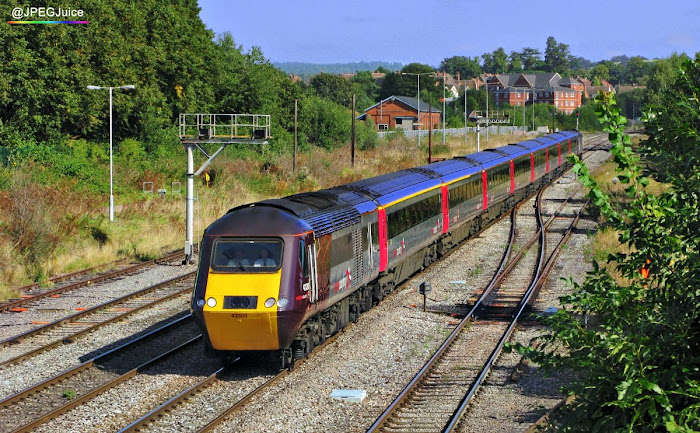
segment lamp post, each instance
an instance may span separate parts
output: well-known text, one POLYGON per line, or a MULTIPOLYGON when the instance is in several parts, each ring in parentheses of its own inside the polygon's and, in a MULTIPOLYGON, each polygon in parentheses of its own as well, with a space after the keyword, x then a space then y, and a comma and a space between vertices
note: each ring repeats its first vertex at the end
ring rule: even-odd
POLYGON ((532 129, 534 132, 535 128, 535 106, 536 92, 534 88, 532 90, 533 97, 532 98, 532 129))
POLYGON ((489 126, 490 128, 489 121, 489 89, 489 82, 487 81, 485 82, 486 90, 486 140, 488 143, 489 139, 489 126))
POLYGON ((465 80, 464 85, 464 117, 465 133, 464 138, 465 140, 464 144, 466 149, 467 143, 467 130, 468 126, 467 119, 468 121, 467 106, 467 85, 465 80))
POLYGON ((418 147, 421 147, 420 140, 421 142, 421 127, 422 125, 420 111, 420 75, 429 75, 433 72, 419 73, 411 73, 401 72, 401 75, 415 75, 417 78, 417 88, 418 92, 417 103, 417 108, 418 116, 417 114, 418 126, 418 147))
POLYGON ((110 190, 109 213, 109 217, 110 221, 114 222, 114 208, 113 185, 113 128, 112 113, 113 89, 117 89, 128 90, 135 89, 135 85, 128 85, 111 87, 107 87, 88 85, 86 89, 93 90, 109 89, 109 130, 110 167, 110 190))
POLYGON ((447 145, 446 144, 446 128, 445 124, 446 118, 446 81, 445 83, 446 78, 445 71, 443 71, 443 77, 442 75, 443 83, 443 104, 442 123, 442 127, 443 131, 442 136, 443 146, 447 145))

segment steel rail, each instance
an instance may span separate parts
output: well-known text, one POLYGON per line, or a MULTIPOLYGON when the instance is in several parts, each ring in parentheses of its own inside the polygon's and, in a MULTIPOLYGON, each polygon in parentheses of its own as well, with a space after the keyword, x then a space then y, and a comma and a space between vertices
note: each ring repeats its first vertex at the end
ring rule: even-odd
MULTIPOLYGON (((471 309, 431 358, 397 397, 385 410, 375 422, 366 432, 378 431, 387 422, 410 395, 419 383, 452 344, 471 318, 475 316, 478 308, 490 297, 494 288, 499 286, 535 241, 539 238, 541 243, 537 269, 530 286, 528 292, 538 287, 539 276, 548 268, 547 264, 543 265, 546 241, 546 230, 570 200, 580 190, 580 186, 568 197, 546 221, 542 223, 541 206, 542 193, 547 189, 542 189, 537 196, 536 206, 537 210, 538 230, 515 257, 506 264, 505 256, 492 280, 471 309)), ((493 352, 500 351, 497 347, 493 352)))
MULTIPOLYGON (((173 278, 112 300, 88 309, 63 318, 0 341, 0 347, 6 347, 18 343, 27 338, 49 330, 84 317, 104 309, 150 293, 167 286, 178 283, 194 276, 195 272, 193 271, 177 277, 173 278)), ((123 313, 108 320, 109 324, 126 316, 128 312, 123 313)), ((69 342, 71 337, 64 337, 61 341, 69 342)), ((183 289, 185 291, 191 289, 183 289)))
POLYGON ((146 414, 125 427, 119 430, 118 433, 137 432, 145 430, 149 428, 150 424, 160 419, 166 413, 171 411, 182 402, 194 396, 198 393, 210 386, 217 380, 219 375, 226 369, 222 366, 220 369, 186 389, 146 414))
MULTIPOLYGON (((113 266, 118 266, 125 263, 127 259, 120 259, 115 261, 84 269, 68 273, 55 276, 48 279, 47 282, 54 284, 63 282, 75 278, 94 273, 101 269, 113 266)), ((35 282, 13 289, 19 292, 23 292, 34 289, 39 288, 42 283, 35 282)), ((0 303, 0 309, 6 304, 4 303, 0 303)))
POLYGON ((456 338, 467 324, 476 309, 497 284, 500 276, 505 271, 515 238, 516 232, 516 217, 518 206, 511 211, 511 227, 508 245, 501 259, 499 266, 491 280, 480 296, 475 305, 460 322, 428 361, 392 402, 367 430, 368 433, 373 432, 378 432, 382 426, 389 420, 394 413, 407 399, 418 384, 452 345, 456 338))
POLYGON ((18 428, 12 431, 12 433, 29 432, 35 428, 83 404, 97 396, 136 376, 140 371, 157 363, 193 345, 201 340, 202 336, 201 334, 170 350, 126 372, 72 401, 62 406, 57 408, 46 414, 42 415, 33 421, 18 428))
POLYGON ((493 350, 489 358, 482 368, 480 373, 470 387, 467 393, 460 403, 457 410, 453 415, 447 425, 442 431, 445 432, 451 432, 454 428, 464 412, 468 404, 474 396, 489 372, 496 359, 500 354, 503 347, 510 337, 517 323, 519 318, 527 303, 542 272, 546 245, 546 229, 544 229, 540 211, 541 207, 541 192, 536 200, 536 208, 537 222, 539 227, 540 249, 538 256, 536 269, 531 282, 519 304, 518 311, 514 317, 506 330, 493 350))
POLYGON ((38 300, 65 292, 81 288, 113 279, 126 274, 134 272, 146 267, 157 264, 158 262, 172 260, 183 253, 172 253, 161 258, 151 260, 133 265, 114 271, 110 272, 54 289, 50 290, 25 298, 0 304, 0 312, 9 310, 38 300))
MULTIPOLYGON (((249 393, 227 409, 219 414, 218 416, 203 427, 197 431, 200 433, 211 431, 233 413, 241 409, 257 395, 291 373, 289 369, 284 369, 261 385, 249 393)), ((312 353, 306 358, 295 361, 295 368, 318 355, 321 350, 332 343, 343 334, 349 326, 354 326, 352 322, 328 338, 322 343, 316 347, 312 353)))
MULTIPOLYGON (((581 213, 590 200, 587 200, 577 213, 568 227, 564 235, 557 244, 545 263, 536 276, 518 305, 518 309, 510 324, 486 363, 477 379, 472 385, 446 426, 441 433, 450 433, 455 430, 462 416, 473 399, 480 386, 488 375, 492 366, 501 352, 505 344, 509 339, 527 306, 535 299, 542 285, 543 285, 550 273, 561 249, 564 244, 570 237, 574 229, 580 218, 581 213)), ((542 259, 546 243, 545 240, 545 231, 542 231, 543 235, 542 242, 542 246, 540 259, 542 259)))
POLYGON ((192 315, 188 314, 136 338, 84 362, 76 366, 70 368, 52 377, 46 379, 34 385, 24 389, 12 395, 0 400, 0 408, 6 408, 15 403, 63 381, 91 367, 97 362, 105 361, 119 354, 123 351, 143 342, 148 339, 152 338, 169 331, 172 327, 184 325, 187 322, 191 321, 192 315))

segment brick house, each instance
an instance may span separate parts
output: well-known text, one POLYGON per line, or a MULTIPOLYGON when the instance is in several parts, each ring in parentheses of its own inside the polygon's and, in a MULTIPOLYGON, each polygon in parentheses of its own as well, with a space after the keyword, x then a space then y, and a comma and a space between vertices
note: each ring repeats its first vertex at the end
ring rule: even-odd
MULTIPOLYGON (((364 120, 371 119, 377 130, 381 131, 391 129, 418 130, 418 99, 414 97, 400 96, 391 96, 366 109, 364 113, 356 118, 359 120, 364 120)), ((438 127, 441 120, 441 110, 434 107, 430 107, 425 101, 420 101, 420 118, 422 122, 421 129, 429 129, 431 122, 434 129, 438 127)))
POLYGON ((581 106, 581 97, 584 87, 582 83, 570 78, 562 79, 558 73, 545 73, 541 74, 499 74, 488 78, 488 90, 494 94, 496 106, 506 105, 517 106, 529 105, 533 103, 544 103, 549 104, 566 113, 571 113, 581 106))

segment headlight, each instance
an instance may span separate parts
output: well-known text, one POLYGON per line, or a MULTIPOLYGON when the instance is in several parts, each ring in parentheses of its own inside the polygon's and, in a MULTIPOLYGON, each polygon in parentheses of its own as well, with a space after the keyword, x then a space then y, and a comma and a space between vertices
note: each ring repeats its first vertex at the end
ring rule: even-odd
POLYGON ((287 306, 288 305, 288 301, 287 298, 281 297, 277 302, 278 307, 283 308, 287 306))
POLYGON ((205 300, 203 298, 199 298, 196 302, 196 305, 200 308, 202 308, 205 304, 205 300))
POLYGON ((217 303, 215 298, 211 297, 207 300, 207 304, 210 308, 214 308, 215 307, 217 303))
POLYGON ((275 298, 269 298, 265 301, 264 305, 269 308, 275 305, 275 298))

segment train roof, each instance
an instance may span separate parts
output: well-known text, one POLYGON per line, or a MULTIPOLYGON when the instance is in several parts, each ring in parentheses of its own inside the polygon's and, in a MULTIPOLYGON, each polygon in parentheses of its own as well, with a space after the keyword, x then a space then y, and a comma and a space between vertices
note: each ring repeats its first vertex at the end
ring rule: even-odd
POLYGON ((385 205, 397 200, 441 184, 441 181, 435 172, 420 167, 412 169, 404 170, 383 175, 354 182, 344 186, 346 188, 361 192, 371 197, 380 205, 385 205))
MULTIPOLYGON (((238 210, 248 209, 246 213, 261 214, 260 207, 276 208, 301 219, 305 223, 297 228, 311 227, 318 237, 361 222, 361 214, 373 211, 379 206, 384 206, 449 182, 475 174, 520 156, 549 146, 555 143, 578 136, 578 132, 567 130, 520 142, 410 169, 390 173, 319 191, 302 193, 278 199, 272 199, 231 209, 228 213, 238 210)), ((209 227, 215 231, 229 230, 231 222, 236 218, 226 217, 209 227)), ((289 221, 285 220, 283 224, 292 228, 289 221)))
POLYGON ((498 148, 499 153, 506 154, 509 159, 516 158, 523 155, 529 154, 530 152, 528 149, 518 145, 519 144, 511 144, 498 148))
POLYGON ((492 150, 487 150, 474 153, 458 158, 463 158, 470 162, 479 164, 483 169, 487 169, 496 165, 500 164, 509 160, 509 158, 504 154, 497 151, 497 148, 492 150))
POLYGON ((566 138, 572 138, 577 137, 579 136, 579 132, 575 130, 564 130, 552 134, 552 135, 556 135, 558 134, 563 136, 566 138))
POLYGON ((273 207, 256 204, 248 204, 233 209, 207 227, 204 232, 205 236, 244 236, 261 235, 275 236, 307 232, 312 226, 302 219, 295 217, 292 213, 282 211, 273 207))
POLYGON ((482 170, 481 165, 463 158, 456 158, 438 162, 436 162, 419 167, 419 168, 432 171, 441 178, 443 182, 448 183, 463 177, 478 173, 482 170))

